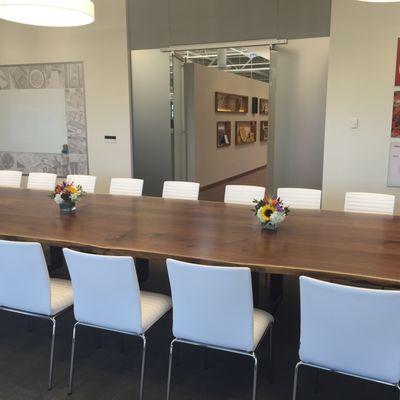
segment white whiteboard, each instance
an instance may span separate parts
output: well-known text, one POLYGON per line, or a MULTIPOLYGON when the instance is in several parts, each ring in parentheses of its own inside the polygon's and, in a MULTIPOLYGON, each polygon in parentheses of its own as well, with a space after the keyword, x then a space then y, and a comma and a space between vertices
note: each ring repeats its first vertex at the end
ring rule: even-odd
POLYGON ((67 144, 67 126, 65 89, 34 89, 0 90, 0 151, 9 152, 50 153, 57 154, 61 153, 63 144, 67 144))

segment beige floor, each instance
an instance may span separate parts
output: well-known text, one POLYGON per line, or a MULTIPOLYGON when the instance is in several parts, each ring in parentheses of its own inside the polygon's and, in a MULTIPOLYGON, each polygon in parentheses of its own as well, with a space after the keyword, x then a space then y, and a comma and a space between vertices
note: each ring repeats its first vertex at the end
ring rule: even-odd
POLYGON ((209 189, 201 190, 200 195, 200 200, 217 201, 223 201, 225 188, 226 184, 247 185, 262 186, 266 186, 267 180, 267 172, 266 168, 262 168, 245 175, 238 178, 234 178, 230 180, 217 185, 209 189))

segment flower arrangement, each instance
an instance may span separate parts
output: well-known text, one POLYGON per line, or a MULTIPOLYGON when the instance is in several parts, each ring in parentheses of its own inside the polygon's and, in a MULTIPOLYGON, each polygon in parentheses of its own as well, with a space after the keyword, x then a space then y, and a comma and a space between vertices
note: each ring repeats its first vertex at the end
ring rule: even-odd
POLYGON ((285 206, 280 198, 275 198, 266 196, 261 200, 254 200, 255 206, 253 210, 255 215, 258 217, 261 222, 263 228, 271 230, 275 230, 280 223, 284 221, 289 212, 289 207, 285 206))
POLYGON ((49 195, 59 206, 61 211, 68 212, 74 212, 76 209, 76 202, 80 201, 82 197, 83 197, 85 193, 83 190, 81 185, 76 185, 72 182, 63 181, 62 184, 58 184, 55 189, 54 192, 49 195))

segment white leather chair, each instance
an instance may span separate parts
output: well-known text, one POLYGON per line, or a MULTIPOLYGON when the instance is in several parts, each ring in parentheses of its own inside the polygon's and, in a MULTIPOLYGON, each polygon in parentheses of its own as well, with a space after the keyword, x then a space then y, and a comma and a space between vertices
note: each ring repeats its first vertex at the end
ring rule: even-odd
POLYGON ((0 170, 0 187, 16 188, 20 188, 21 184, 22 174, 22 172, 18 171, 12 171, 0 170))
POLYGON ((54 190, 56 185, 57 176, 56 174, 48 173, 30 173, 28 177, 27 187, 28 189, 41 190, 52 191, 54 190))
POLYGON ((143 345, 139 399, 142 400, 146 349, 146 339, 145 334, 151 326, 171 309, 171 299, 167 296, 160 294, 140 291, 133 258, 129 257, 106 256, 81 253, 64 248, 64 253, 72 281, 74 293, 74 311, 76 322, 73 330, 69 390, 72 394, 76 332, 78 326, 86 326, 136 336, 142 339, 143 345))
POLYGON ((344 211, 349 212, 364 213, 381 214, 394 215, 395 196, 391 195, 371 193, 353 192, 347 192, 345 198, 345 202, 344 211))
POLYGON ((144 181, 142 179, 120 178, 112 178, 110 186, 110 190, 109 193, 113 195, 141 196, 142 196, 143 186, 144 181))
POLYGON ((286 206, 288 206, 293 209, 312 209, 317 210, 321 208, 321 190, 312 189, 296 188, 278 188, 277 193, 278 198, 280 198, 286 206))
POLYGON ((236 353, 254 358, 253 400, 256 398, 257 376, 257 359, 255 351, 268 330, 270 334, 270 354, 272 362, 272 328, 274 320, 272 316, 265 311, 254 309, 253 304, 251 276, 250 269, 246 268, 215 267, 192 264, 168 259, 167 264, 168 272, 172 294, 173 310, 173 334, 175 338, 171 343, 170 350, 167 393, 167 400, 170 396, 172 365, 174 343, 183 343, 236 353))
POLYGON ((94 193, 95 189, 96 182, 96 178, 95 176, 85 175, 68 175, 66 179, 68 183, 72 182, 76 185, 81 185, 83 190, 87 193, 94 193))
POLYGON ((253 200, 262 200, 265 196, 265 189, 264 187, 244 185, 226 185, 225 190, 224 202, 227 203, 234 204, 253 205, 253 200))
POLYGON ((0 240, 0 310, 41 318, 52 322, 52 333, 48 389, 52 389, 54 355, 56 328, 56 318, 67 310, 73 303, 73 293, 70 281, 58 279, 49 278, 47 267, 41 245, 37 243, 25 243, 0 240))
POLYGON ((299 367, 306 366, 329 371, 397 387, 399 390, 400 372, 400 319, 398 315, 400 307, 400 291, 375 290, 346 286, 324 282, 301 276, 300 281, 301 311, 301 332, 299 356, 301 361, 296 365, 293 394, 293 400, 296 400, 299 367))
POLYGON ((194 200, 198 200, 199 194, 200 184, 195 182, 173 181, 165 181, 163 187, 162 197, 166 199, 175 199, 194 200))

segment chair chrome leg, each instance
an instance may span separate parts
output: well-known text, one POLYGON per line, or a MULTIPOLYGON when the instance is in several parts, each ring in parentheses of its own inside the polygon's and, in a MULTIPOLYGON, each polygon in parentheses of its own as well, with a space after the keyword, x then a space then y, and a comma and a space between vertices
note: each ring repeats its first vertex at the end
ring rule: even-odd
POLYGON ((293 395, 292 400, 296 400, 297 394, 297 393, 298 375, 300 366, 304 363, 300 362, 296 364, 295 371, 294 379, 293 390, 293 395))
POLYGON ((176 339, 173 339, 170 345, 169 359, 168 370, 167 389, 167 400, 169 400, 170 399, 171 383, 172 368, 173 356, 174 345, 176 341, 176 339))
POLYGON ((257 392, 257 385, 258 361, 256 356, 254 352, 251 355, 251 356, 254 360, 254 364, 253 381, 253 385, 252 400, 256 400, 257 392))
POLYGON ((52 332, 51 343, 50 362, 49 375, 48 390, 51 390, 53 385, 53 381, 54 361, 55 344, 56 328, 56 322, 55 318, 49 318, 52 323, 52 332))
POLYGON ((273 346, 273 325, 271 325, 269 332, 269 381, 271 384, 273 383, 274 373, 273 346))
POLYGON ((139 399, 140 400, 144 399, 143 398, 143 394, 144 378, 145 369, 146 349, 146 339, 144 335, 140 335, 143 341, 142 358, 141 373, 140 380, 139 399))
POLYGON ((76 334, 78 323, 75 323, 73 329, 72 341, 71 354, 70 366, 69 383, 68 395, 72 394, 73 379, 74 369, 75 346, 76 340, 76 334))

